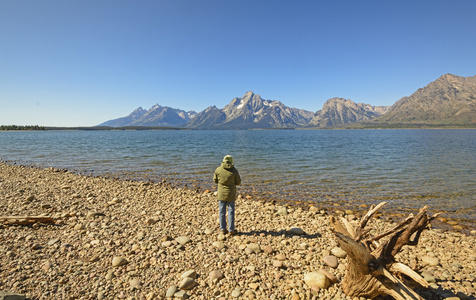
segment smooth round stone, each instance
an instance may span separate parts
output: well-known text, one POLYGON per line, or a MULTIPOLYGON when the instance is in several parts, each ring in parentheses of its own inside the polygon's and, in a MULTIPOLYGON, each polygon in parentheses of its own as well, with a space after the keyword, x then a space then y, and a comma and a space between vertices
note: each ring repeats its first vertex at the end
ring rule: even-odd
POLYGON ((180 283, 179 285, 179 289, 184 290, 189 290, 193 288, 196 284, 195 280, 194 279, 189 277, 185 277, 180 283))
POLYGON ((338 264, 338 259, 334 256, 330 255, 332 256, 325 256, 323 259, 324 263, 330 267, 333 268, 337 268, 338 264))
POLYGON ((264 252, 270 254, 274 252, 273 248, 271 246, 267 245, 265 246, 263 246, 262 249, 264 252))
POLYGON ((172 286, 171 286, 167 289, 166 294, 166 298, 170 298, 174 297, 174 295, 177 291, 178 290, 176 286, 174 285, 172 286))
POLYGON ((277 260, 283 261, 287 258, 285 256, 281 254, 277 254, 276 257, 277 260))
POLYGON ((307 285, 313 289, 317 290, 320 289, 326 289, 330 286, 330 281, 328 277, 324 274, 320 272, 314 271, 313 272, 307 273, 304 276, 304 280, 306 284, 307 285))
POLYGON ((279 260, 274 260, 273 262, 273 266, 279 268, 281 268, 283 266, 283 262, 279 260))
POLYGON ((222 250, 225 246, 223 242, 217 241, 213 243, 212 246, 213 246, 219 250, 222 250))
POLYGON ((347 254, 344 250, 339 247, 334 247, 333 249, 332 247, 331 253, 335 256, 339 258, 344 258, 348 255, 347 254))
POLYGON ((177 237, 176 240, 176 241, 182 245, 184 245, 192 241, 191 240, 189 237, 185 236, 179 236, 181 237, 177 237))
POLYGON ((241 295, 241 291, 237 289, 236 289, 232 291, 231 296, 234 298, 239 298, 241 295))
POLYGON ((191 270, 187 271, 181 275, 181 278, 189 278, 196 279, 197 277, 198 276, 196 271, 194 270, 191 270))
POLYGON ((224 274, 219 270, 214 270, 209 273, 209 278, 211 281, 220 280, 224 278, 224 274))
POLYGON ((249 249, 253 252, 255 253, 259 253, 261 250, 258 244, 254 243, 251 243, 247 245, 247 249, 249 249))
POLYGON ((115 266, 121 266, 127 264, 128 262, 125 258, 121 257, 114 257, 112 261, 112 265, 115 266))
POLYGON ((105 280, 111 280, 116 277, 114 273, 115 272, 109 271, 111 272, 108 272, 105 278, 107 279, 105 280))
POLYGON ((305 234, 304 230, 303 230, 300 228, 296 227, 292 227, 290 230, 291 233, 294 234, 299 235, 303 235, 305 234))

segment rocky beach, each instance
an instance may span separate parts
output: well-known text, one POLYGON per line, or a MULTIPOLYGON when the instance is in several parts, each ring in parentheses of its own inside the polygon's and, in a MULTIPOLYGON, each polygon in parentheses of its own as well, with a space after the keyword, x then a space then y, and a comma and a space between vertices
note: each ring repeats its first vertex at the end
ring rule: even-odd
MULTIPOLYGON (((236 215, 237 235, 223 235, 218 228, 218 207, 213 191, 196 188, 176 188, 166 182, 156 183, 78 175, 64 170, 44 169, 0 163, 0 217, 23 216, 47 216, 54 219, 55 224, 35 223, 29 226, 0 224, 0 294, 7 292, 21 299, 163 299, 167 298, 212 299, 354 299, 344 295, 341 284, 347 263, 346 253, 339 248, 331 228, 329 217, 333 212, 316 204, 306 207, 274 204, 243 196, 236 201, 236 215)), ((407 246, 397 256, 397 260, 409 265, 429 282, 429 288, 414 288, 425 299, 476 299, 476 236, 474 231, 466 233, 452 230, 431 229, 423 232, 418 245, 413 247, 407 246)), ((377 233, 389 228, 397 221, 372 220, 370 226, 377 233)), ((360 216, 357 209, 342 211, 340 215, 355 224, 360 216)))

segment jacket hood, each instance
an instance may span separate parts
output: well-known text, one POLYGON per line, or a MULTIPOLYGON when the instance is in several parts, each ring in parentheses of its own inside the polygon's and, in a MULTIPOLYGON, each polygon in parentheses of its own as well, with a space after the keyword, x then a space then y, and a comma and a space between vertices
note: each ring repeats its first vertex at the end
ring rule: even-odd
POLYGON ((234 167, 234 161, 232 156, 231 155, 227 155, 223 158, 222 165, 223 167, 229 169, 234 167))

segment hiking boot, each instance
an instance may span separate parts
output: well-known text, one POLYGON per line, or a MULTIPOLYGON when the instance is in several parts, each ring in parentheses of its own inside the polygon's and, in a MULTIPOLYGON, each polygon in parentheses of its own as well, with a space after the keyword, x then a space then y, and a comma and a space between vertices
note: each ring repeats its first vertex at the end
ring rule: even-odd
POLYGON ((237 234, 237 230, 233 230, 229 232, 230 235, 234 235, 237 234))
POLYGON ((227 234, 228 232, 228 230, 224 229, 226 230, 221 230, 222 234, 227 234))

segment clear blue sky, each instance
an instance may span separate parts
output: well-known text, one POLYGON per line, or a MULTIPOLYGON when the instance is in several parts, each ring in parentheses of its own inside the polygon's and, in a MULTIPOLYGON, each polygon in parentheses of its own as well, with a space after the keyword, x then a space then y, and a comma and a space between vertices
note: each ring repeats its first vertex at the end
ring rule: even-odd
POLYGON ((381 1, 359 1, 199 0, 144 0, 140 1, 106 0, 41 0, 0 0, 0 124, 59 126, 93 126, 107 120, 127 115, 139 106, 148 109, 155 104, 188 110, 200 111, 212 105, 222 108, 235 97, 241 97, 248 91, 253 91, 265 99, 278 100, 289 106, 315 111, 319 110, 328 98, 341 97, 374 105, 391 105, 446 73, 462 76, 476 76, 476 0, 381 1))

